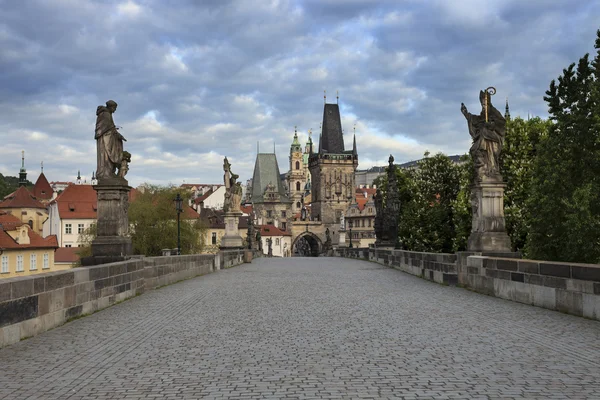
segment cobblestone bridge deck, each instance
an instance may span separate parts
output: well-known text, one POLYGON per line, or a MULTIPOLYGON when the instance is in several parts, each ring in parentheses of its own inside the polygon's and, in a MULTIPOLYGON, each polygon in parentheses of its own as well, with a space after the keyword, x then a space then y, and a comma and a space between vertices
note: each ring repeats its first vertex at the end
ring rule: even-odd
POLYGON ((462 289, 438 285, 373 263, 338 258, 265 259, 156 290, 87 317, 0 350, 0 398, 20 399, 271 398, 436 398, 544 398, 600 398, 600 323, 589 320, 477 294, 462 289))

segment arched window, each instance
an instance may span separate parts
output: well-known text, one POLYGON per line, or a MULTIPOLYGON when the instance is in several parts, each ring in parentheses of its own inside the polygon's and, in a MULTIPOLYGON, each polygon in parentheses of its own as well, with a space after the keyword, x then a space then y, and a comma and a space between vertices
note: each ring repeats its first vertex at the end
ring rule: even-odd
POLYGON ((296 191, 300 191, 301 189, 301 185, 299 181, 297 182, 296 183, 296 191))
POLYGON ((299 170, 300 168, 300 162, 298 161, 297 160, 295 164, 296 168, 294 169, 299 170))
POLYGON ((279 245, 280 244, 280 240, 278 237, 276 240, 276 243, 274 244, 279 245))
POLYGON ((33 220, 29 220, 28 223, 28 224, 32 230, 33 228, 33 220))
POLYGON ((297 201, 296 206, 299 210, 301 208, 301 204, 302 203, 298 202, 297 201))

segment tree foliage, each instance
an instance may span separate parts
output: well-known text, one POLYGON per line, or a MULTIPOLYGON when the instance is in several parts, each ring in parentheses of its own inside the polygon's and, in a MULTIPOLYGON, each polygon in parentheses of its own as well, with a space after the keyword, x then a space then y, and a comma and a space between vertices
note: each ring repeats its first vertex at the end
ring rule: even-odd
MULTIPOLYGON (((4 198, 4 197, 18 189, 19 185, 19 178, 11 176, 5 176, 0 173, 0 199, 4 198)), ((27 187, 32 187, 33 183, 27 180, 26 183, 27 187)))
MULTIPOLYGON (((184 200, 184 207, 186 207, 189 193, 170 187, 146 186, 144 191, 140 193, 129 206, 129 219, 134 253, 149 256, 160 256, 162 249, 172 249, 177 248, 177 213, 175 208, 174 199, 178 191, 184 200)), ((196 254, 202 252, 203 242, 202 237, 205 229, 197 218, 193 220, 186 219, 186 214, 182 213, 180 217, 181 250, 181 254, 196 254)))
POLYGON ((527 201, 531 213, 530 230, 527 240, 527 255, 533 258, 577 262, 600 262, 600 33, 599 29, 595 45, 597 52, 595 59, 591 62, 587 53, 577 64, 573 63, 558 77, 558 82, 552 81, 544 99, 548 105, 551 120, 555 122, 550 128, 547 136, 540 141, 533 167, 533 176, 530 195, 527 201))
POLYGON ((543 120, 538 117, 526 120, 519 117, 508 121, 505 140, 500 162, 502 176, 506 183, 504 202, 504 208, 507 232, 511 240, 513 251, 524 251, 525 246, 530 228, 531 211, 529 207, 528 200, 530 195, 533 176, 533 167, 537 149, 541 140, 547 137, 548 132, 552 125, 551 120, 543 120))

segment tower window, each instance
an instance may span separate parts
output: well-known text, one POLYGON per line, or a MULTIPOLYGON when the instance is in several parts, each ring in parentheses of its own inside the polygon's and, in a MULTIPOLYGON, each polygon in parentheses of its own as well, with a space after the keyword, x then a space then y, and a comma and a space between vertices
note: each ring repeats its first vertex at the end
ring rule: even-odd
POLYGON ((299 170, 300 168, 300 163, 301 162, 297 161, 295 163, 296 168, 294 169, 299 170))
POLYGON ((298 202, 297 201, 296 206, 299 210, 301 208, 301 204, 302 203, 298 202))
POLYGON ((297 182, 296 183, 296 191, 300 191, 301 189, 301 185, 299 181, 297 182))

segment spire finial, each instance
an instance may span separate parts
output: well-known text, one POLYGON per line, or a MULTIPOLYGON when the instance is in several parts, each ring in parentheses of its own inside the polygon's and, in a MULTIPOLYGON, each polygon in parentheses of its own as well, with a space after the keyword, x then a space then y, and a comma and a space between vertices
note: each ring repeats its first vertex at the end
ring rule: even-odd
POLYGON ((356 122, 353 127, 354 135, 356 134, 356 122))
POLYGON ((41 161, 41 171, 43 174, 43 167, 44 169, 43 162, 43 161, 41 161))
POLYGON ((326 105, 326 90, 324 90, 324 102, 326 105))
POLYGON ((336 90, 336 103, 339 104, 339 92, 340 91, 336 90))
POLYGON ((24 153, 25 153, 23 149, 22 151, 22 167, 24 170, 24 153))
POLYGON ((506 101, 505 114, 505 119, 508 120, 510 119, 510 114, 508 101, 508 97, 506 97, 506 101))

